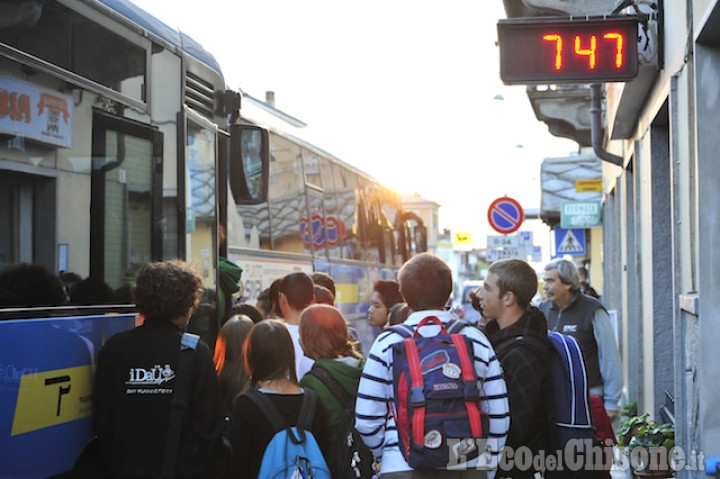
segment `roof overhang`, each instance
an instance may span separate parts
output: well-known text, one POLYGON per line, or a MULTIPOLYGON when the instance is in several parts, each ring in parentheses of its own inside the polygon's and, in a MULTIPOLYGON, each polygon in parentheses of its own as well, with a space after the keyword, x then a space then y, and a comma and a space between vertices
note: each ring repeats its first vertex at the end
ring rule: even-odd
POLYGON ((540 218, 551 227, 560 224, 562 203, 570 201, 600 201, 602 197, 602 191, 595 191, 591 192, 579 191, 577 181, 582 180, 602 180, 603 176, 602 161, 593 154, 583 154, 566 157, 553 157, 544 159, 541 168, 541 180, 542 188, 541 197, 540 218))

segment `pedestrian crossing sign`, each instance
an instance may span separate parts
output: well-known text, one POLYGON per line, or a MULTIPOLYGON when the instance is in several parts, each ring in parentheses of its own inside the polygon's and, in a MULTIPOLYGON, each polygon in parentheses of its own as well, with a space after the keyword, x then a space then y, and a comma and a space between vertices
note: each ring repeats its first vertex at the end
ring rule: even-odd
POLYGON ((555 257, 561 257, 565 255, 585 255, 586 251, 585 230, 581 228, 576 228, 568 229, 556 227, 554 228, 555 240, 555 257))

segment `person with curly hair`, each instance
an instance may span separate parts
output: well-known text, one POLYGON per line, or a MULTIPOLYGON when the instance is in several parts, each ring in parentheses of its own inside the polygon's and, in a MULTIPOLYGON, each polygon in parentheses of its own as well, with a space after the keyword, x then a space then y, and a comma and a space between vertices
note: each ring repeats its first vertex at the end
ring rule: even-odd
MULTIPOLYGON (((138 272, 135 294, 136 307, 143 321, 140 327, 111 336, 99 353, 95 381, 93 417, 104 467, 115 477, 160 477, 174 391, 178 383, 178 370, 181 351, 181 337, 202 294, 202 282, 200 276, 181 260, 148 263, 138 272)), ((208 346, 200 339, 193 353, 193 367, 179 374, 191 374, 189 390, 175 468, 175 478, 206 478, 225 477, 229 464, 229 452, 223 444, 221 434, 223 423, 222 408, 213 358, 208 346)))

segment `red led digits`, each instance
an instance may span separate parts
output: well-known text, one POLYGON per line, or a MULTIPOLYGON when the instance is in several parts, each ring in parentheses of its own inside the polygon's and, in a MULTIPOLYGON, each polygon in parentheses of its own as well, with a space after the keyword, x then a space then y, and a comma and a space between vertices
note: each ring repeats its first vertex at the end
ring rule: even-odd
POLYGON ((570 18, 535 18, 505 19, 498 22, 500 54, 500 77, 506 83, 551 83, 570 82, 579 83, 603 81, 627 81, 638 75, 638 17, 617 16, 578 20, 570 18))
POLYGON ((611 32, 613 33, 607 33, 602 37, 606 39, 611 39, 616 41, 616 46, 615 65, 617 68, 621 68, 623 64, 623 35, 619 33, 611 32))
POLYGON ((588 57, 588 65, 590 69, 595 69, 596 65, 596 59, 597 41, 596 36, 590 36, 590 44, 589 48, 583 48, 581 38, 580 36, 575 36, 574 43, 574 49, 575 53, 579 55, 588 57))
POLYGON ((551 42, 555 42, 555 47, 556 51, 555 58, 555 69, 560 70, 562 66, 562 51, 563 47, 562 36, 555 34, 548 34, 543 36, 543 40, 549 41, 551 42))
MULTIPOLYGON (((595 69, 597 64, 597 51, 598 53, 597 38, 595 35, 591 35, 589 41, 589 48, 585 48, 583 40, 578 34, 574 38, 574 53, 578 55, 587 57, 587 64, 590 70, 595 69)), ((563 37, 557 34, 546 34, 541 37, 545 41, 555 43, 555 50, 554 69, 561 70, 563 63, 563 37)), ((623 64, 623 34, 611 32, 603 35, 603 39, 613 40, 615 44, 615 59, 613 63, 617 68, 621 68, 623 64)))

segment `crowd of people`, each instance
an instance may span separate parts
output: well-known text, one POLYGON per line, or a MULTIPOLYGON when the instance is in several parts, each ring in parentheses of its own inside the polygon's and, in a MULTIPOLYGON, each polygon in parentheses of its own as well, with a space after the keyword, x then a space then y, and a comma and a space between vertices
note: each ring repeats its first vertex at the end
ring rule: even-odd
POLYGON ((126 285, 115 290, 103 281, 90 276, 83 278, 76 273, 64 272, 56 276, 41 265, 28 263, 21 263, 8 266, 0 271, 0 308, 108 305, 132 303, 131 288, 126 285))
MULTIPOLYGON (((259 392, 272 403, 281 422, 296 427, 309 394, 316 404, 308 427, 329 464, 337 464, 346 409, 320 373, 330 375, 355 402, 355 428, 374 458, 375 474, 382 478, 467 477, 533 477, 538 470, 501 462, 503 450, 527 447, 535 455, 546 448, 548 406, 545 396, 548 356, 547 331, 557 331, 577 338, 586 365, 591 394, 601 397, 609 420, 618 416, 622 381, 620 357, 605 308, 599 300, 583 292, 589 290, 572 261, 556 259, 545 267, 544 283, 545 301, 536 308, 530 303, 537 290, 538 276, 525 260, 503 260, 491 264, 482 287, 473 294, 483 319, 479 325, 464 325, 458 330, 470 346, 469 363, 480 387, 476 402, 488 419, 484 449, 470 459, 429 471, 413 467, 402 437, 404 426, 397 406, 398 378, 393 365, 399 346, 408 340, 403 328, 416 337, 430 338, 444 333, 458 319, 446 308, 453 287, 451 270, 441 258, 425 252, 404 263, 396 281, 377 280, 370 297, 367 321, 376 331, 376 340, 365 355, 349 322, 334 305, 337 292, 332 278, 328 274, 295 272, 278 279, 258 298, 257 304, 229 304, 215 345, 194 342, 192 367, 184 370, 180 360, 188 326, 204 292, 200 276, 186 264, 178 260, 149 263, 138 273, 132 297, 143 325, 110 338, 99 353, 96 374, 93 417, 102 460, 109 477, 163 477, 172 409, 178 407, 173 395, 180 377, 189 376, 189 391, 181 409, 182 424, 173 477, 258 477, 264 452, 277 430, 251 396, 259 392), (506 347, 521 337, 532 337, 540 347, 506 347)), ((66 303, 68 287, 81 290, 82 279, 69 277, 75 282, 69 286, 52 282, 46 305, 66 303)), ((10 297, 12 281, 21 282, 28 271, 18 270, 10 283, 0 278, 3 295, 10 297)), ((461 375, 458 366, 443 364, 442 373, 450 379, 461 375)), ((423 447, 434 448, 433 440, 425 436, 423 447)))

